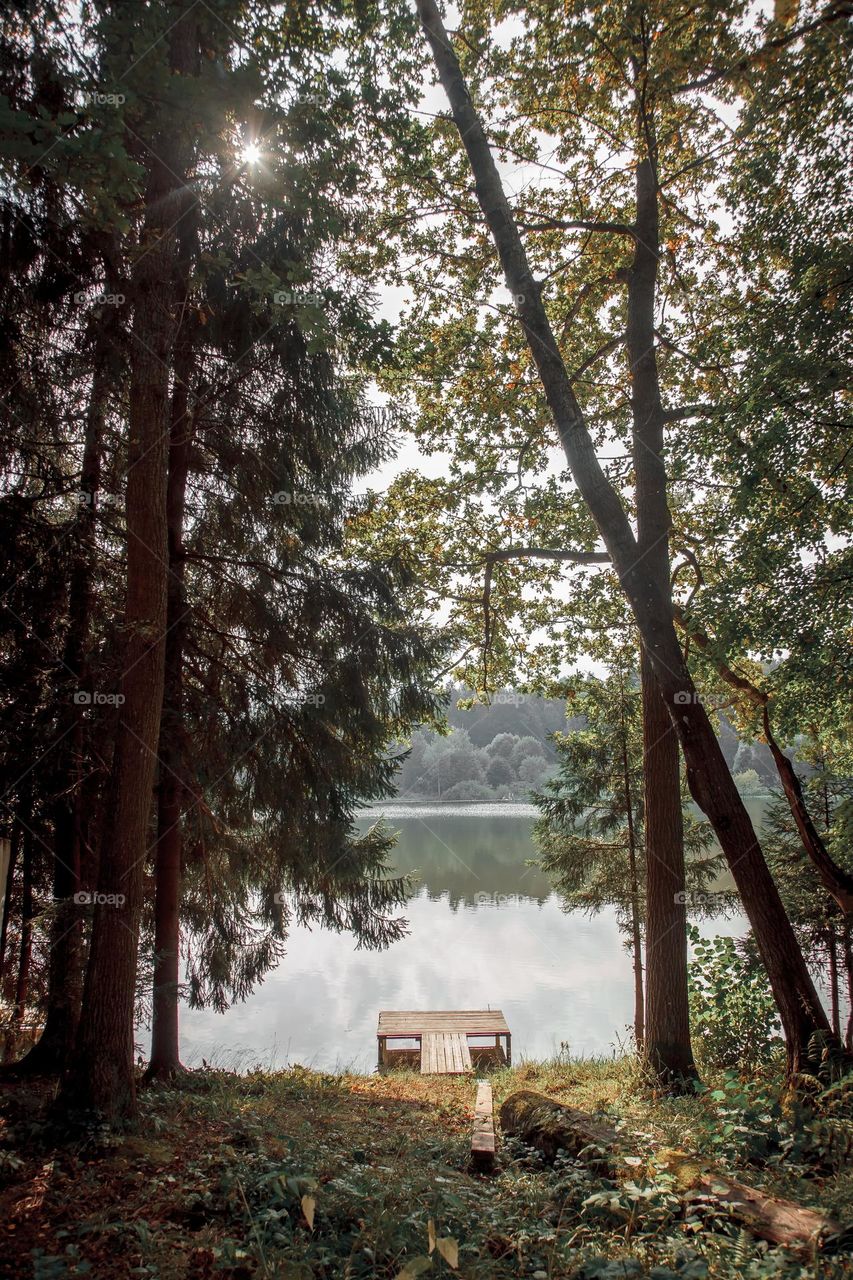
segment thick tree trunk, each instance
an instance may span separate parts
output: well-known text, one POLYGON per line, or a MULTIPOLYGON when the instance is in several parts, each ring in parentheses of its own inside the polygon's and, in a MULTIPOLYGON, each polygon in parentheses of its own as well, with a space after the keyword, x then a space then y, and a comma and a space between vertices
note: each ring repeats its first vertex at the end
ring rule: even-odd
POLYGON ((697 1076, 690 1038, 688 995, 685 874, 678 742, 645 651, 641 655, 645 768, 646 894, 646 1031, 645 1056, 650 1067, 662 1086, 678 1092, 697 1076), (650 809, 648 801, 657 793, 650 809))
MULTIPOLYGON (((725 1205, 732 1217, 753 1233, 769 1241, 800 1251, 831 1253, 849 1247, 852 1232, 819 1210, 804 1208, 790 1201, 769 1196, 702 1164, 697 1157, 678 1152, 670 1152, 666 1164, 667 1170, 675 1175, 675 1184, 682 1194, 691 1191, 700 1192, 725 1205)), ((518 1137, 553 1160, 558 1151, 563 1150, 615 1175, 618 1171, 615 1155, 624 1145, 626 1137, 604 1122, 531 1091, 523 1091, 510 1096, 501 1107, 500 1118, 504 1133, 518 1137)))
MULTIPOLYGON (((183 1071, 179 1051, 179 1016, 180 908, 182 869, 182 812, 184 792, 183 713, 183 669, 186 622, 185 563, 183 537, 186 486, 194 421, 189 402, 189 385, 193 364, 192 337, 185 322, 178 346, 171 416, 167 513, 170 577, 169 575, 164 696, 159 745, 158 835, 155 865, 155 945, 151 1055, 146 1077, 164 1079, 183 1071)), ((188 289, 188 271, 183 271, 184 287, 188 289)), ((189 237, 181 237, 185 246, 189 237)))
MULTIPOLYGON (((646 1061, 663 1086, 675 1090, 685 1088, 696 1075, 689 1029, 685 876, 679 746, 677 735, 644 647, 641 657, 644 763, 644 804, 646 871, 646 1061)), ((638 553, 666 608, 671 611, 669 532, 671 527, 664 456, 664 415, 657 367, 654 311, 658 269, 659 219, 656 167, 653 155, 646 155, 636 166, 636 235, 634 257, 628 276, 628 316, 626 336, 632 387, 633 447, 636 495, 638 553)), ((639 124, 640 146, 654 149, 652 124, 644 119, 639 124)))
MULTIPOLYGON (((72 1071, 66 1079, 62 1100, 68 1107, 95 1110, 115 1124, 133 1115, 136 1104, 133 1037, 138 945, 148 833, 164 685, 168 565, 166 503, 169 439, 169 379, 175 334, 175 227, 190 203, 185 176, 189 156, 180 143, 181 131, 170 121, 145 158, 149 166, 143 245, 133 276, 134 321, 131 342, 130 403, 126 505, 127 543, 127 591, 123 628, 126 639, 121 687, 122 703, 111 778, 111 802, 104 841, 77 1050, 72 1071)), ((193 61, 197 32, 186 4, 170 31, 172 73, 184 72, 193 61)))
MULTIPOLYGON (((84 979, 83 905, 75 899, 81 888, 81 868, 84 820, 82 811, 86 748, 86 704, 78 702, 77 693, 91 693, 87 680, 94 570, 96 557, 96 510, 99 493, 101 445, 111 378, 106 365, 112 338, 108 331, 101 331, 94 352, 94 370, 86 422, 81 474, 81 497, 76 526, 69 591, 69 622, 60 675, 67 699, 56 728, 59 749, 54 810, 54 906, 46 1021, 41 1038, 20 1064, 20 1070, 35 1074, 60 1074, 68 1065, 79 1021, 84 979)), ((108 315, 103 323, 112 325, 113 317, 108 315)))
POLYGON ((477 196, 490 230, 574 480, 596 524, 630 604, 665 703, 676 726, 683 749, 691 794, 712 824, 737 885, 765 964, 786 1036, 789 1069, 800 1071, 810 1058, 809 1047, 815 1034, 830 1037, 830 1028, 777 889, 763 857, 753 826, 726 764, 709 719, 697 695, 676 635, 671 612, 638 548, 620 498, 602 470, 543 305, 492 155, 434 0, 417 0, 417 7, 474 176, 477 196))

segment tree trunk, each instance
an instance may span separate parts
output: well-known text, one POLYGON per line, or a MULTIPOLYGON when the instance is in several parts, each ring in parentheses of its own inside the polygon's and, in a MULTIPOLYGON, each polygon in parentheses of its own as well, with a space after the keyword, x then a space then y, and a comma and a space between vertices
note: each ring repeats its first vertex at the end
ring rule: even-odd
POLYGON ((622 676, 620 668, 620 714, 622 766, 628 842, 632 947, 634 979, 634 1030, 637 1049, 642 1053, 645 1037, 645 1009, 643 971, 642 940, 640 922, 640 895, 637 868, 636 843, 636 831, 634 817, 634 803, 630 769, 622 676))
MULTIPOLYGON (((775 766, 805 851, 818 873, 824 886, 847 916, 853 912, 853 876, 832 859, 810 816, 800 782, 792 762, 780 748, 771 729, 767 694, 742 675, 736 672, 723 660, 710 654, 714 667, 726 682, 762 710, 764 736, 773 757, 775 766)), ((677 621, 691 641, 707 654, 712 648, 711 640, 703 630, 689 621, 681 609, 675 604, 673 611, 677 621)))
POLYGON ((829 977, 831 1012, 830 1020, 834 1034, 839 1041, 841 1040, 839 991, 839 976, 838 967, 837 942, 834 929, 830 923, 827 933, 827 946, 829 966, 829 977))
MULTIPOLYGON (((801 784, 792 762, 780 748, 771 731, 768 709, 766 703, 763 708, 764 735, 773 756, 777 771, 803 846, 827 891, 835 900, 845 915, 853 915, 853 877, 832 859, 809 814, 801 784)), ((825 824, 829 828, 829 816, 825 824)))
POLYGON ((677 729, 687 765, 688 784, 694 799, 710 820, 736 882, 765 964, 786 1036, 789 1070, 802 1071, 809 1059, 813 1036, 831 1037, 831 1030, 777 889, 763 857, 753 826, 726 764, 709 719, 697 695, 676 636, 671 612, 638 548, 620 498, 602 470, 544 308, 492 155, 434 0, 417 0, 417 7, 474 176, 477 196, 494 241, 571 473, 601 535, 628 600, 664 700, 677 729))
POLYGON ((4 888, 4 908, 0 930, 0 979, 5 975, 5 964, 11 897, 13 892, 19 842, 19 834, 16 826, 12 830, 10 854, 4 888))
MULTIPOLYGON (((143 245, 133 276, 134 323, 131 340, 128 463, 126 502, 127 548, 127 590, 123 628, 126 639, 121 687, 122 702, 111 777, 111 801, 105 832, 77 1052, 61 1100, 69 1107, 93 1110, 116 1124, 134 1115, 136 1104, 133 1037, 138 945, 148 833, 164 685, 168 565, 166 503, 169 439, 169 378, 175 334, 175 226, 188 206, 187 151, 173 122, 169 123, 146 156, 149 172, 146 194, 143 245)), ((186 69, 195 56, 196 32, 189 7, 183 5, 170 35, 170 64, 174 75, 186 69)))
MULTIPOLYGON (((179 1051, 179 1018, 180 909, 182 866, 182 812, 184 792, 183 713, 183 673, 186 603, 183 534, 186 486, 194 420, 189 404, 189 386, 193 365, 192 338, 185 319, 177 350, 171 419, 167 503, 169 571, 164 697, 159 746, 158 833, 155 866, 155 922, 152 1041, 147 1078, 167 1079, 183 1071, 179 1051)), ((181 272, 187 292, 189 270, 181 272)), ((185 246, 189 237, 181 237, 185 246)))
POLYGON ((33 814, 27 809, 27 817, 22 821, 23 831, 21 839, 22 849, 22 902, 21 927, 17 977, 12 1019, 16 1039, 24 1019, 29 995, 32 951, 32 922, 35 914, 34 897, 34 870, 33 865, 34 845, 33 836, 30 826, 33 814))
MULTIPOLYGON (((644 648, 640 658, 643 709, 644 803, 646 870, 646 993, 647 1011, 646 1060, 662 1085, 673 1090, 685 1089, 696 1076, 689 1029, 685 876, 679 747, 677 735, 654 674, 652 663, 644 648)), ((657 368, 654 312, 658 270, 659 216, 656 165, 653 153, 642 157, 636 168, 636 235, 634 257, 628 276, 627 348, 632 382, 633 455, 635 474, 638 554, 665 607, 671 612, 670 517, 664 456, 664 415, 657 368)), ((652 124, 643 118, 639 123, 640 146, 654 151, 652 124)))
POLYGON ((78 701, 77 693, 90 693, 87 677, 96 546, 96 511, 100 484, 101 448, 111 377, 106 364, 113 336, 104 327, 113 324, 114 317, 107 313, 94 350, 94 369, 86 423, 81 474, 81 501, 78 510, 69 591, 69 621, 62 661, 60 687, 65 689, 65 705, 56 725, 59 754, 53 811, 54 825, 54 918, 51 939, 46 1022, 42 1036, 20 1065, 21 1070, 34 1074, 60 1074, 69 1064, 80 1016, 84 975, 83 905, 75 899, 81 888, 83 782, 86 752, 86 704, 78 701))
MULTIPOLYGON (((679 1194, 692 1191, 709 1195, 724 1205, 733 1218, 755 1234, 774 1243, 804 1252, 829 1254, 849 1247, 853 1233, 821 1211, 802 1207, 790 1201, 770 1196, 735 1180, 713 1168, 706 1168, 697 1157, 672 1151, 666 1159, 666 1170, 674 1175, 679 1194)), ((625 1136, 604 1122, 531 1091, 523 1091, 510 1096, 501 1107, 500 1118, 503 1132, 520 1138, 553 1160, 558 1151, 563 1150, 615 1175, 618 1171, 615 1155, 625 1143, 625 1136)))
POLYGON ((853 938, 850 923, 845 920, 843 924, 843 950, 848 1006, 848 1016, 844 1041, 845 1047, 848 1051, 853 1051, 853 938))

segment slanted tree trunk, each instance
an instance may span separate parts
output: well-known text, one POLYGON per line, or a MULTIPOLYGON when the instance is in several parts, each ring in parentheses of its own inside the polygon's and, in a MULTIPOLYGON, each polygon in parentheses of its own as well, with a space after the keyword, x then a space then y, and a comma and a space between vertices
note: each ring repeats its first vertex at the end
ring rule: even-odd
MULTIPOLYGON (((670 1090, 684 1089, 696 1075, 689 1029, 684 845, 678 737, 644 645, 641 657, 643 720, 645 850, 646 862, 646 1060, 660 1083, 670 1090)), ((628 274, 628 315, 626 335, 632 386, 633 447, 637 521, 637 552, 645 572, 667 610, 671 612, 670 517, 664 456, 664 418, 656 356, 655 315, 659 244, 659 207, 653 125, 639 106, 639 149, 647 151, 636 167, 636 233, 634 255, 628 274)))
MULTIPOLYGON (((833 897, 845 915, 853 915, 853 877, 833 860, 809 813, 800 781, 791 760, 784 754, 771 731, 768 708, 765 702, 763 709, 764 735, 773 757, 779 777, 802 843, 824 886, 833 897)), ((827 814, 826 829, 831 824, 827 814)))
MULTIPOLYGON (((729 685, 746 696, 762 712, 764 737, 769 748, 787 801, 805 851, 826 888, 846 915, 853 913, 853 876, 834 861, 821 838, 809 813, 802 787, 792 762, 781 749, 772 731, 769 712, 768 695, 745 677, 736 672, 723 660, 712 656, 711 659, 716 670, 729 685)), ((676 604, 673 611, 677 621, 691 641, 705 653, 712 649, 711 640, 701 628, 691 622, 676 604)))
MULTIPOLYGON (((177 322, 175 311, 175 227, 191 202, 185 177, 190 153, 174 120, 166 122, 145 160, 149 166, 142 247, 132 279, 134 318, 130 356, 130 397, 126 513, 127 537, 127 588, 123 630, 126 637, 121 692, 123 697, 111 776, 111 801, 100 862, 99 890, 103 900, 96 903, 77 1051, 61 1097, 67 1107, 92 1109, 116 1124, 133 1115, 136 1105, 133 1034, 138 945, 149 824, 164 686, 168 561, 166 506, 169 436, 169 377, 177 322)), ((190 4, 181 4, 169 38, 172 74, 187 72, 194 63, 198 38, 190 4)))
POLYGON ((477 197, 492 235, 571 472, 603 540, 633 612, 660 691, 679 734, 692 795, 713 826, 735 880, 761 952, 785 1032, 789 1070, 801 1071, 809 1060, 813 1036, 831 1037, 829 1024, 747 812, 731 776, 707 714, 697 696, 675 632, 672 614, 642 559, 620 498, 603 472, 546 313, 483 129, 474 109, 453 49, 434 0, 416 0, 417 8, 473 172, 477 197))

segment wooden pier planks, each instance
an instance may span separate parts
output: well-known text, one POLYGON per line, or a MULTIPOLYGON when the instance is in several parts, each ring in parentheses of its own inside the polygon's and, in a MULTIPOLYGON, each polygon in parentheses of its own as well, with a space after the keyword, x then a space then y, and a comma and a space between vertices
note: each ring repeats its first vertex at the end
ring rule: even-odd
POLYGON ((472 1070, 475 1056, 479 1068, 483 1061, 509 1065, 511 1058, 511 1034, 501 1010, 475 1010, 404 1010, 380 1012, 377 1030, 378 1070, 383 1071, 396 1064, 415 1065, 419 1057, 422 1074, 457 1074, 472 1070), (481 1040, 493 1040, 494 1048, 482 1044, 469 1046, 469 1037, 481 1040), (399 1046, 398 1041, 408 1041, 409 1045, 399 1046), (411 1041, 417 1042, 417 1048, 411 1048, 411 1041))
POLYGON ((492 1088, 487 1082, 479 1082, 475 1105, 475 1116, 471 1147, 472 1163, 482 1171, 490 1170, 495 1160, 496 1144, 494 1122, 492 1088))
POLYGON ((402 1011, 380 1011, 377 1032, 378 1036, 388 1038, 399 1038, 419 1036, 427 1032, 464 1032, 470 1036, 509 1035, 509 1028, 501 1010, 455 1010, 433 1011, 406 1010, 402 1011))
POLYGON ((472 1070, 472 1061, 465 1034, 460 1032, 452 1033, 424 1032, 421 1038, 421 1074, 462 1074, 472 1070))

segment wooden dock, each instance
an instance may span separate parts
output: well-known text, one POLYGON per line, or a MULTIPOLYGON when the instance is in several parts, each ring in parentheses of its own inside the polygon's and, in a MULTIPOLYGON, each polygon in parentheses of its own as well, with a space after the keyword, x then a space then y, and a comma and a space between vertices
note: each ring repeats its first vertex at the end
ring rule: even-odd
POLYGON ((501 1010, 406 1011, 380 1011, 377 1031, 379 1071, 398 1065, 419 1066, 422 1074, 465 1074, 477 1067, 511 1064, 511 1033, 501 1010), (415 1041, 415 1047, 402 1047, 392 1042, 415 1041))

